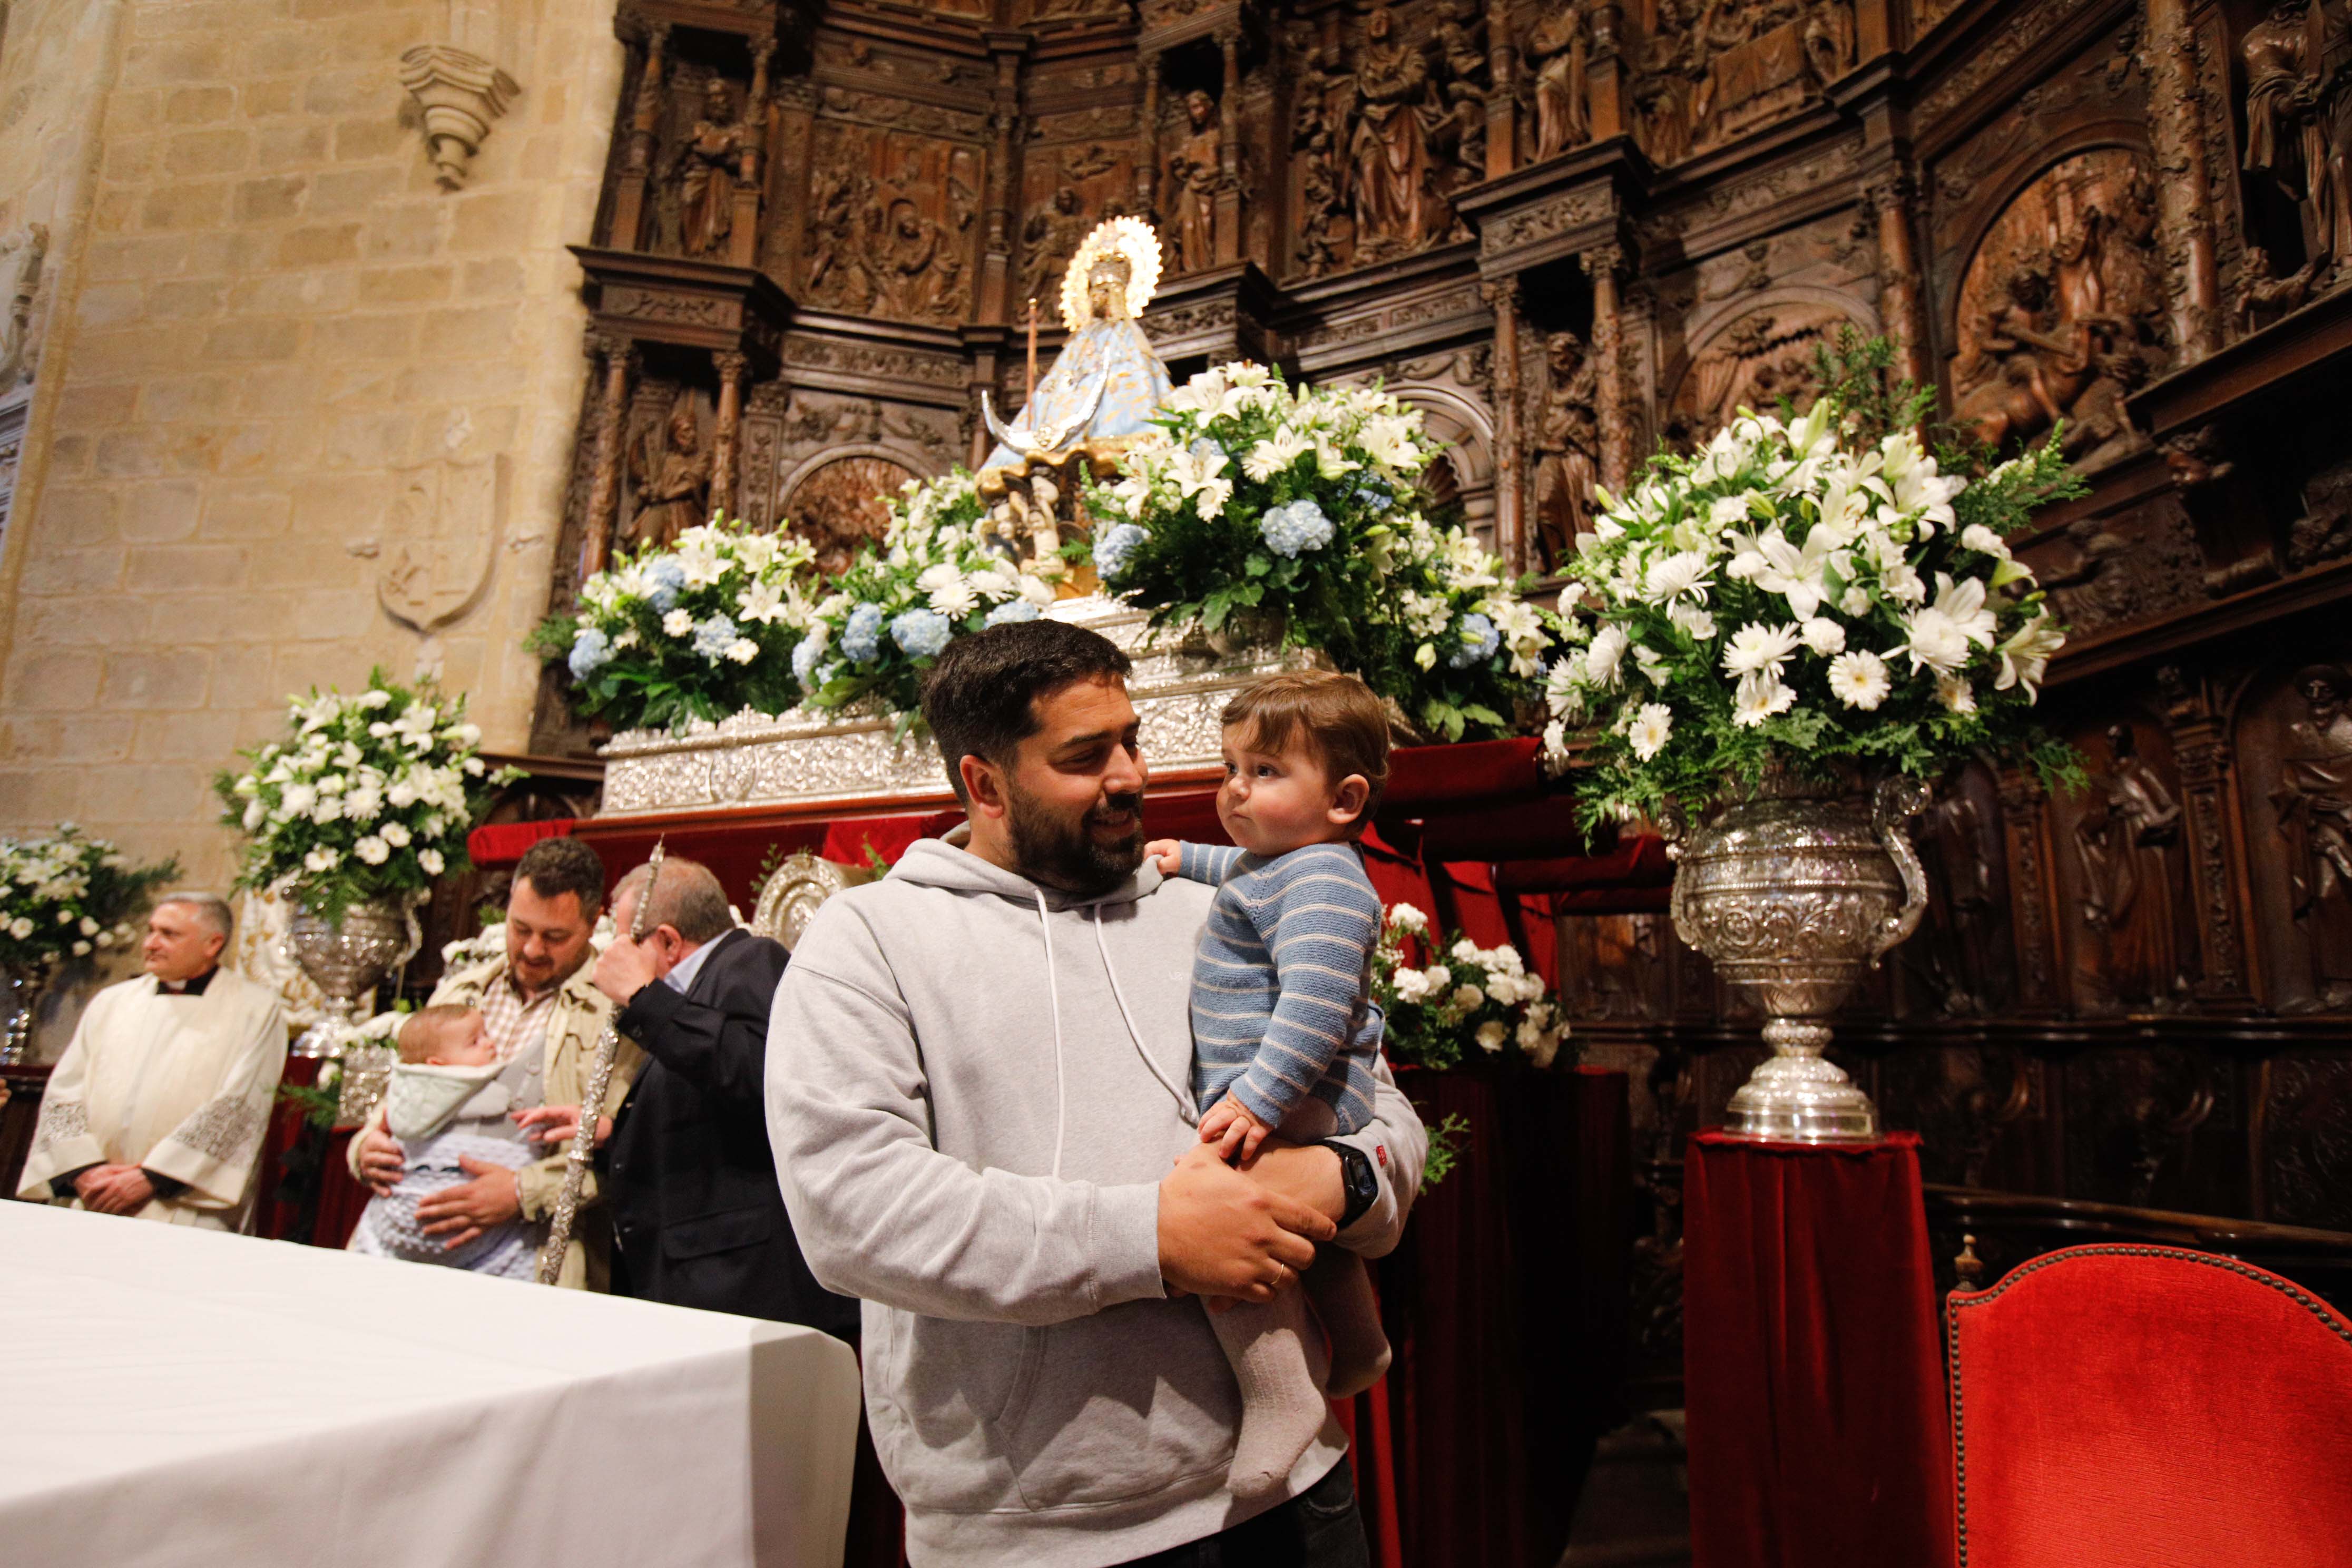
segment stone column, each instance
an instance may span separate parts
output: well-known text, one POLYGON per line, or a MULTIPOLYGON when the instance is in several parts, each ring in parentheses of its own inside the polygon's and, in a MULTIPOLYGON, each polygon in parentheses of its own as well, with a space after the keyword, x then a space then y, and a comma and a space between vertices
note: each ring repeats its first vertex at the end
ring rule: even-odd
POLYGON ((1161 62, 1159 53, 1143 54, 1140 61, 1144 78, 1144 97, 1140 126, 1142 153, 1136 168, 1135 200, 1147 221, 1156 221, 1160 152, 1159 135, 1161 98, 1161 62))
POLYGON ((591 329, 583 345, 594 374, 600 368, 604 378, 597 423, 579 578, 582 583, 606 566, 616 521, 621 476, 623 429, 635 361, 635 345, 615 335, 591 329))
POLYGON ((1591 343, 1596 363, 1596 388, 1600 405, 1597 412, 1601 447, 1601 481, 1614 491, 1623 488, 1632 466, 1633 433, 1627 418, 1622 383, 1622 333, 1618 275, 1624 263, 1621 248, 1612 243, 1580 254, 1578 260, 1591 279, 1593 304, 1591 343))
POLYGON ((1927 332, 1923 304, 1922 281, 1917 261, 1913 208, 1916 184, 1907 171, 1895 168, 1870 182, 1864 194, 1874 216, 1877 232, 1881 313, 1895 351, 1895 370, 1897 377, 1922 387, 1929 385, 1927 332))
POLYGON ((2177 369, 2207 357, 2220 347, 2221 313, 2213 224, 2204 175, 2202 109, 2198 79, 2199 43, 2190 26, 2189 0, 2146 0, 2144 56, 2149 72, 2148 129, 2155 157, 2158 232, 2166 265, 2173 336, 2178 348, 2177 369))
POLYGON ((1239 57, 1242 36, 1239 27, 1220 28, 1215 37, 1223 53, 1223 85, 1220 100, 1220 177, 1213 214, 1213 252, 1218 265, 1226 265, 1239 260, 1242 228, 1241 131, 1241 71, 1239 57))
POLYGON ((616 249, 634 250, 641 247, 643 221, 652 168, 667 64, 665 57, 670 30, 667 23, 654 23, 646 27, 646 61, 634 102, 632 127, 616 193, 610 244, 616 249))
POLYGON ((714 511, 722 511, 730 518, 738 515, 737 474, 742 399, 750 364, 748 356, 737 351, 720 351, 712 355, 719 378, 713 438, 711 502, 714 511))
POLYGON ((1490 395, 1495 425, 1496 550, 1514 574, 1528 569, 1523 521, 1522 440, 1519 427, 1521 288, 1517 276, 1481 284, 1481 293, 1494 312, 1495 327, 1490 395))
POLYGON ((1519 50, 1514 35, 1511 10, 1506 0, 1492 0, 1487 13, 1488 57, 1491 86, 1486 101, 1486 177, 1491 179, 1514 171, 1517 159, 1517 79, 1519 50))

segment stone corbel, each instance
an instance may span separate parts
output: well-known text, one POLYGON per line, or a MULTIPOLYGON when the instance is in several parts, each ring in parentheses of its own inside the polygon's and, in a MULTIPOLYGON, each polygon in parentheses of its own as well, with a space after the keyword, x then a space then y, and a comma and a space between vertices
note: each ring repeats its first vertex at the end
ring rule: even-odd
POLYGON ((449 44, 426 44, 415 47, 401 57, 401 80, 420 110, 428 149, 443 188, 455 191, 466 184, 470 161, 520 89, 511 77, 485 58, 449 44))

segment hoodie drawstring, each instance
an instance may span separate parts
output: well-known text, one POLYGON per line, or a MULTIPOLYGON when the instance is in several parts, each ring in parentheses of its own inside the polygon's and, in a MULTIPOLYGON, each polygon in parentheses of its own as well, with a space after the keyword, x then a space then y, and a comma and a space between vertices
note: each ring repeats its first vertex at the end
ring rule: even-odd
POLYGON ((1199 1118, 1192 1099, 1165 1075, 1144 1044, 1143 1037, 1125 1000, 1108 947, 1101 919, 1101 904, 1093 905, 1095 935, 1113 995, 1137 1051, 1152 1075, 1177 1102, 1181 1114, 1188 1125, 1197 1125, 1199 1118))
POLYGON ((1052 1174, 1057 1181, 1060 1177, 1066 1123, 1066 1098, 1064 1058, 1064 1047, 1058 995, 1058 985, 1048 906, 1043 890, 1034 889, 1045 954, 1054 1037, 1056 1100, 1056 1129, 1052 1174))

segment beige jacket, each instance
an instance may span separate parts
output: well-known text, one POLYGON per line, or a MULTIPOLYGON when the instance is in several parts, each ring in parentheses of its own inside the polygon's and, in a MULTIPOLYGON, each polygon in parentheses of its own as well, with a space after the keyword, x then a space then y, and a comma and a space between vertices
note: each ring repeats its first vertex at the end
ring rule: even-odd
MULTIPOLYGON (((549 1020, 544 1079, 545 1104, 578 1104, 583 1100, 598 1039, 614 1005, 593 985, 590 963, 585 963, 562 984, 549 1020)), ((568 1288, 604 1290, 609 1282, 610 1233, 593 1167, 586 1178, 579 1216, 558 1283, 568 1288)), ((549 1156, 517 1172, 522 1216, 536 1222, 552 1215, 563 1182, 568 1142, 549 1156)), ((431 1005, 478 1005, 490 985, 506 983, 508 961, 501 956, 446 974, 429 998, 431 1005)), ((601 1113, 615 1113, 644 1058, 639 1047, 624 1037, 601 1113)), ((360 1134, 352 1138, 347 1161, 355 1179, 360 1177, 359 1152, 366 1133, 381 1126, 385 1110, 379 1104, 360 1134)))

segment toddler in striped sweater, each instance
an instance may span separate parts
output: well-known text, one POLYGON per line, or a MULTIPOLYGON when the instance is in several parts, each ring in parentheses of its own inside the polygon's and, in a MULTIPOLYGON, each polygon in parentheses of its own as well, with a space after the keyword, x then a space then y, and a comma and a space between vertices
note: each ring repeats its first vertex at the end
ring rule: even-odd
MULTIPOLYGON (((1388 720, 1380 700, 1354 676, 1308 672, 1267 678, 1238 695, 1223 713, 1224 776, 1216 810, 1235 847, 1156 841, 1147 847, 1163 871, 1220 887, 1197 951, 1191 1004, 1201 1136, 1229 1160, 1248 1160, 1271 1131, 1299 1142, 1354 1132, 1370 1121, 1382 1024, 1369 997, 1370 963, 1381 929, 1381 906, 1354 846, 1387 780, 1388 720)), ((1362 1259, 1339 1247, 1325 1247, 1297 1290, 1211 1314, 1239 1382, 1244 1410, 1229 1484, 1238 1497, 1263 1497, 1279 1487, 1323 1426, 1328 1397, 1346 1397, 1377 1382, 1391 1359, 1362 1259), (1328 1337, 1328 1375, 1318 1368, 1328 1337)))

